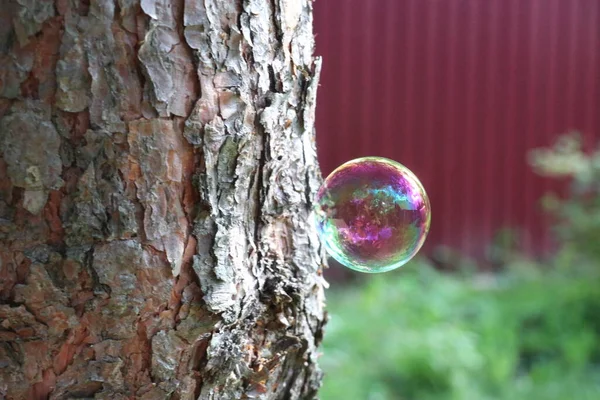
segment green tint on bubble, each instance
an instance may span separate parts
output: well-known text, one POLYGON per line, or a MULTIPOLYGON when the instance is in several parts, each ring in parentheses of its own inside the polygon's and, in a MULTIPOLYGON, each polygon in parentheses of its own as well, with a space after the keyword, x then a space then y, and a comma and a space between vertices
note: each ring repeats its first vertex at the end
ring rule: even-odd
POLYGON ((315 212, 315 219, 318 232, 329 254, 340 263, 349 268, 363 272, 374 273, 390 271, 403 265, 411 259, 423 245, 429 229, 431 216, 429 200, 422 185, 414 174, 403 165, 392 160, 380 157, 366 157, 350 161, 340 166, 327 177, 317 193, 315 212))

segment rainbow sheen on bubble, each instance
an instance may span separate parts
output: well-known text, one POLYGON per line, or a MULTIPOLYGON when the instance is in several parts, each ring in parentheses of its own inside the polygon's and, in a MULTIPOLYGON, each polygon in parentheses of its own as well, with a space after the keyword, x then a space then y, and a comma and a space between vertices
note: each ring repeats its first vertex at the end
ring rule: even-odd
POLYGON ((370 273, 386 272, 404 265, 416 254, 423 244, 429 230, 431 217, 429 199, 421 183, 411 171, 401 164, 389 159, 380 157, 366 157, 350 161, 340 166, 327 177, 317 193, 315 211, 315 220, 318 232, 329 254, 337 261, 345 266, 358 271, 370 273))

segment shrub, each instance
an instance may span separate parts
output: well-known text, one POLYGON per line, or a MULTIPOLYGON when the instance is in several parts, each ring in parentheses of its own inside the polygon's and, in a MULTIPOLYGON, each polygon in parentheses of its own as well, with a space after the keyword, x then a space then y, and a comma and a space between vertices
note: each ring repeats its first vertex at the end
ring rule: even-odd
POLYGON ((362 286, 357 286, 330 293, 329 300, 331 319, 325 339, 322 363, 326 372, 322 397, 326 399, 526 399, 600 399, 600 381, 592 379, 599 372, 600 334, 598 330, 600 311, 600 287, 597 283, 597 276, 574 274, 568 277, 556 270, 540 272, 524 271, 538 267, 522 261, 504 273, 493 276, 471 276, 447 275, 435 271, 424 260, 414 263, 399 274, 372 277, 362 286))

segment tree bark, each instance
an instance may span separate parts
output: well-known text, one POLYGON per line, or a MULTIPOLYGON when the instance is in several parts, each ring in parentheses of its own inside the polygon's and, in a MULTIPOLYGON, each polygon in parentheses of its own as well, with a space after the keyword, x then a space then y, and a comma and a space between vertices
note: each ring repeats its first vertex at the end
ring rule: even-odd
POLYGON ((320 60, 313 58, 312 0, 3 0, 0 23, 0 399, 244 399, 314 399, 321 379, 316 356, 325 320, 322 271, 325 259, 310 219, 312 198, 321 180, 316 157, 313 123, 320 60))

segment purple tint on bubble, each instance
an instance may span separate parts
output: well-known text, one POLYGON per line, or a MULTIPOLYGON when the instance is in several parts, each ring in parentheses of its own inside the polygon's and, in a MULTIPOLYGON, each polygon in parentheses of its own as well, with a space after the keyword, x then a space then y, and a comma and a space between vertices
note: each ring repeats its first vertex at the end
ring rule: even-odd
POLYGON ((378 157, 368 157, 350 161, 339 167, 327 177, 318 192, 316 200, 315 218, 318 232, 329 254, 339 262, 349 268, 364 272, 385 272, 402 266, 414 256, 424 243, 430 224, 430 205, 425 190, 414 174, 404 166, 392 160, 378 157))

